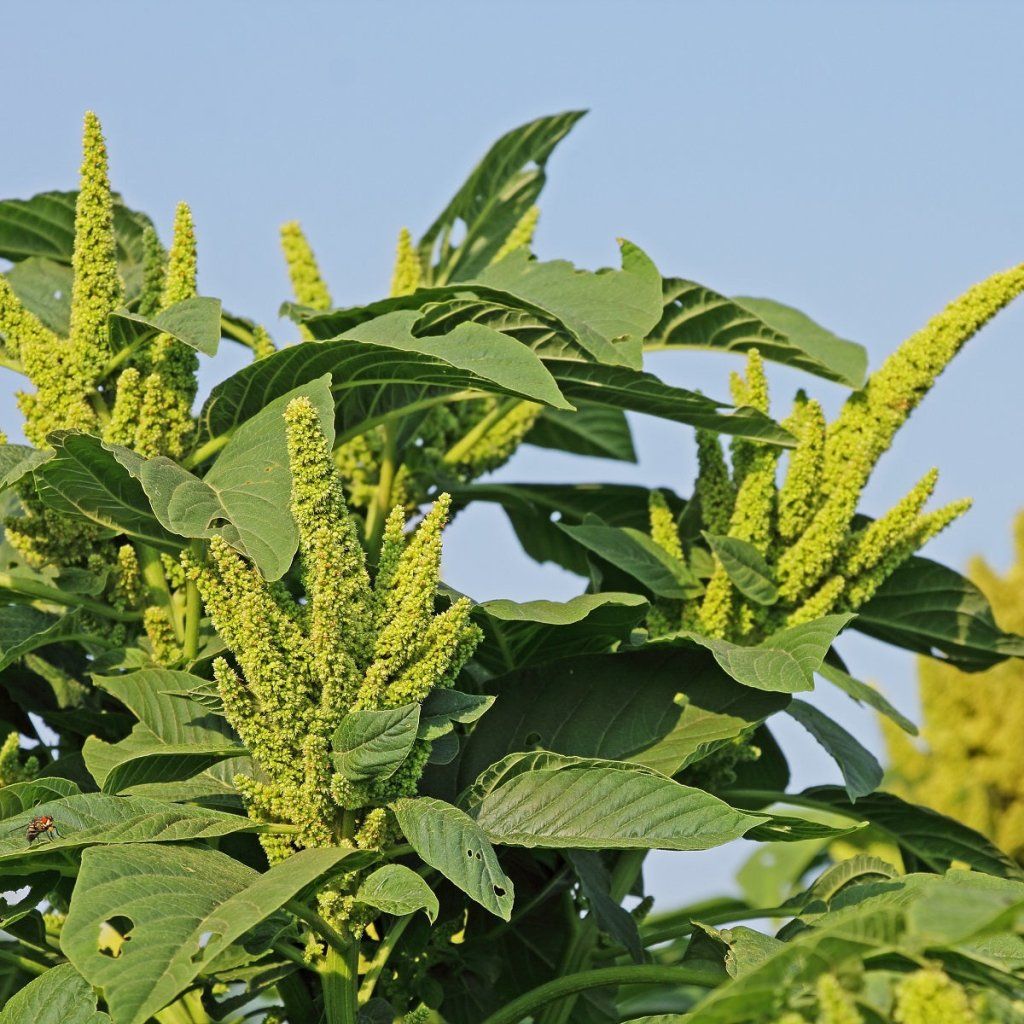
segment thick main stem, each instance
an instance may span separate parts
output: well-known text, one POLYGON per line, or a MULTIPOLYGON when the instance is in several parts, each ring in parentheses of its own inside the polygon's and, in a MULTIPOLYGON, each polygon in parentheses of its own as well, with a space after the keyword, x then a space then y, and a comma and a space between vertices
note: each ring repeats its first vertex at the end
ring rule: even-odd
POLYGON ((484 1020, 481 1024, 516 1024, 557 1000, 561 1000, 595 988, 639 984, 686 984, 713 987, 723 980, 723 975, 710 966, 631 965, 590 970, 562 977, 544 984, 520 996, 484 1020))
MULTIPOLYGON (((191 662, 196 659, 198 652, 200 628, 202 613, 202 602, 198 587, 194 580, 189 579, 186 584, 186 597, 184 639, 183 651, 186 662, 191 662)), ((201 544, 193 542, 191 548, 193 555, 198 555, 201 549, 201 544)))
POLYGON ((348 942, 348 948, 342 952, 331 945, 320 968, 320 974, 323 991, 326 1024, 356 1024, 358 1012, 358 943, 353 939, 348 942))

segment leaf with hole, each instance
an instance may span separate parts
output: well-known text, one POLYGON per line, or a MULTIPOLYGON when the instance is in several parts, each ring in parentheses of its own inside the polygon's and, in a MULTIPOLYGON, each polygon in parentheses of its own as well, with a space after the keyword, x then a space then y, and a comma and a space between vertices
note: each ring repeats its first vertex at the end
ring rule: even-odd
POLYGON ((90 983, 102 989, 115 1024, 142 1024, 186 989, 200 972, 234 941, 266 919, 305 888, 330 872, 363 867, 373 859, 371 854, 339 848, 302 850, 262 875, 217 851, 202 848, 129 846, 92 849, 83 854, 82 867, 61 936, 62 950, 90 983), (116 958, 98 951, 96 937, 102 924, 113 919, 123 921, 124 941, 116 958))
POLYGON ((404 835, 424 862, 437 870, 484 908, 506 921, 510 920, 514 897, 513 883, 503 872, 489 840, 478 824, 462 810, 437 799, 421 797, 396 801, 392 806, 404 835))

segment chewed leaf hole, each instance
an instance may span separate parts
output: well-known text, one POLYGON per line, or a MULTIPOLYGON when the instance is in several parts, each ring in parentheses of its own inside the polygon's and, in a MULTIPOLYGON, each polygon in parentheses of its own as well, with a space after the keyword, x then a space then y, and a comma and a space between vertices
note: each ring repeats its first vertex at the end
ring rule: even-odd
POLYGON ((128 917, 119 915, 100 923, 97 940, 98 952, 105 956, 116 958, 122 954, 124 944, 130 940, 134 922, 128 917))
POLYGON ((506 895, 506 890, 499 886, 495 885, 493 888, 494 895, 499 899, 506 895))
POLYGON ((466 854, 468 858, 472 858, 473 856, 473 850, 471 849, 467 849, 466 854))

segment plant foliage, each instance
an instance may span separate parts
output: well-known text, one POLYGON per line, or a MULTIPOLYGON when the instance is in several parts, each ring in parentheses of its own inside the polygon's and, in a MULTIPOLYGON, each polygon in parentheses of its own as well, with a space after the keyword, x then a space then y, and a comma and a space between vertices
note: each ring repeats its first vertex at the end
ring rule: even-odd
POLYGON ((198 292, 196 227, 181 203, 168 244, 112 191, 100 121, 86 115, 80 190, 0 202, 0 362, 25 378, 18 400, 29 444, 0 445, 0 818, 0 859, 9 896, 0 925, 0 1024, 255 1021, 301 1024, 610 1024, 624 1020, 751 1023, 1021 1020, 1024 877, 1016 862, 968 826, 880 791, 880 766, 855 737, 804 698, 822 678, 911 730, 911 723, 841 664, 832 645, 848 627, 972 671, 1024 654, 1024 639, 1000 629, 979 589, 915 552, 967 509, 966 501, 927 511, 934 471, 875 520, 858 505, 874 466, 959 348, 1024 288, 1024 267, 971 287, 867 376, 865 351, 777 301, 728 297, 695 282, 663 276, 637 244, 621 241, 621 267, 593 272, 535 257, 531 245, 550 156, 582 114, 569 112, 533 121, 499 138, 421 238, 401 232, 390 291, 358 307, 337 308, 302 227, 287 223, 280 236, 293 291, 283 340, 198 292), (530 558, 558 563, 583 578, 570 601, 472 601, 441 582, 442 529, 475 500, 502 506, 530 558), (691 496, 619 485, 498 484, 485 478, 527 443, 584 457, 636 459, 627 412, 665 418, 695 441, 700 470, 691 496), (690 859, 742 837, 777 853, 776 870, 757 860, 743 881, 752 897, 653 913, 642 875, 648 850, 685 850, 690 859), (645 351, 696 348, 746 354, 729 403, 663 382, 643 368, 645 351), (771 730, 776 715, 791 715, 836 761, 846 786, 787 793, 788 763, 771 730), (803 390, 781 423, 770 416, 765 359, 853 390, 832 425, 803 390), (217 385, 198 409, 196 370, 223 339, 249 347, 253 361, 217 385))

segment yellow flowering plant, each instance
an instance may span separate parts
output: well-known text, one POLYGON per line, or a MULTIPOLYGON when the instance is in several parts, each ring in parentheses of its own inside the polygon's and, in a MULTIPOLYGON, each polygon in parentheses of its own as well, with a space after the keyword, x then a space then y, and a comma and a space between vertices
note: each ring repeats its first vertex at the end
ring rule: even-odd
POLYGON ((914 552, 967 509, 963 502, 927 512, 934 473, 876 521, 862 515, 859 494, 899 427, 962 345, 1024 287, 1020 268, 993 277, 957 300, 866 380, 864 350, 780 303, 729 297, 660 272, 638 245, 620 239, 621 267, 594 272, 533 255, 539 200, 552 152, 582 115, 567 111, 502 135, 420 238, 402 228, 387 294, 357 307, 337 308, 308 234, 294 221, 279 231, 292 297, 272 331, 200 293, 197 226, 186 202, 176 208, 169 244, 113 191, 100 122, 86 115, 79 190, 0 202, 0 364, 25 378, 18 400, 25 439, 0 443, 0 827, 0 855, 10 896, 0 935, 0 1024, 49 1018, 127 1024, 236 1021, 343 1024, 611 1024, 632 1019, 700 1022, 1014 1020, 1021 992, 1016 911, 1024 886, 1017 864, 972 829, 877 789, 881 770, 855 738, 797 696, 819 676, 896 718, 896 713, 840 665, 831 643, 848 626, 976 670, 1024 653, 969 581, 914 552), (781 907, 733 901, 656 914, 642 881, 648 850, 707 851, 742 837, 776 848, 843 841, 866 823, 886 834, 901 864, 863 856, 829 870, 781 907), (531 557, 556 561, 587 579, 571 601, 476 602, 441 581, 444 526, 475 500, 501 503, 531 557), (485 478, 527 443, 577 455, 636 460, 627 412, 658 416, 694 433, 700 468, 692 499, 639 487, 502 484, 485 478), (746 353, 746 375, 733 378, 731 404, 667 384, 643 369, 645 352, 689 348, 746 353), (786 794, 786 759, 766 722, 781 712, 796 718, 839 762, 847 786, 786 794), (770 416, 764 360, 791 366, 852 390, 835 423, 803 392, 781 424, 770 416), (198 400, 197 370, 223 340, 248 347, 252 360, 198 400), (772 936, 742 924, 769 916, 787 922, 772 936), (933 606, 936 589, 955 595, 955 606, 933 606))

